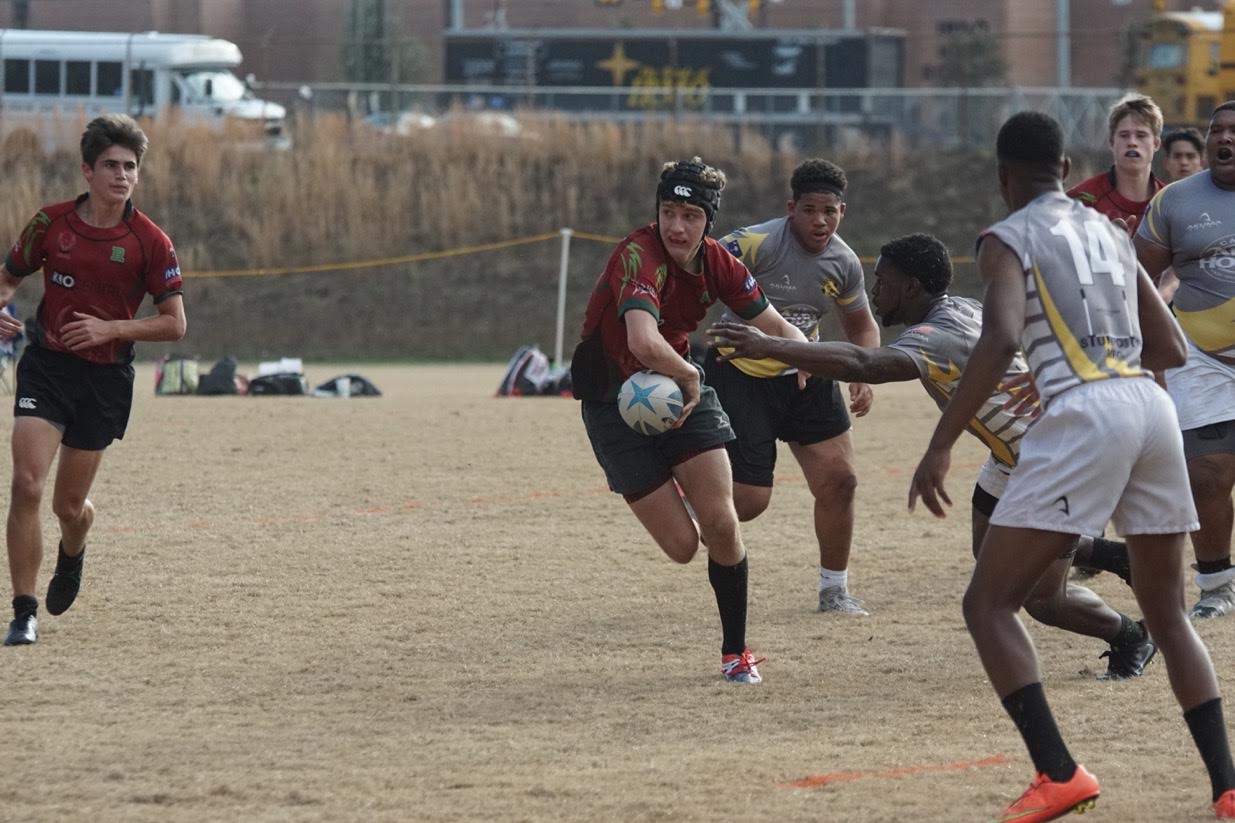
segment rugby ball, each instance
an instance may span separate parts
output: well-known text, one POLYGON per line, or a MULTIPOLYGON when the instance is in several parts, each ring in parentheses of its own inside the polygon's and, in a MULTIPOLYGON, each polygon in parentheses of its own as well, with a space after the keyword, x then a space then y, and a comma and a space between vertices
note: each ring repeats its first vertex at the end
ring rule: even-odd
POLYGON ((622 418, 634 431, 646 435, 656 435, 668 430, 682 416, 683 400, 681 390, 674 380, 662 374, 648 370, 644 370, 631 375, 622 385, 618 395, 618 408, 622 418))

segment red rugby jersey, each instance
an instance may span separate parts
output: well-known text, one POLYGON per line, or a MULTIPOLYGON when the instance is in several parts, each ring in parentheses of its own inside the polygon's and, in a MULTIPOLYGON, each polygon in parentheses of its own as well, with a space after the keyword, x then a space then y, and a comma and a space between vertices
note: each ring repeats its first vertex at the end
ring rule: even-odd
POLYGON ((618 367, 622 380, 645 367, 629 350, 626 327, 621 317, 631 309, 645 310, 657 318, 661 335, 683 358, 689 358, 689 337, 706 316, 709 307, 718 299, 743 319, 752 319, 768 307, 768 300, 747 268, 714 239, 705 237, 703 247, 703 271, 699 274, 688 273, 673 261, 660 239, 658 226, 654 223, 634 231, 619 243, 595 285, 586 308, 582 337, 587 339, 599 325, 607 360, 618 367))
POLYGON ((57 351, 68 352, 96 364, 128 364, 135 358, 132 341, 114 340, 104 345, 71 352, 60 340, 64 325, 74 320, 76 311, 106 320, 132 320, 148 293, 156 303, 182 292, 182 276, 170 239, 155 223, 127 202, 122 221, 114 227, 99 228, 88 225, 74 211, 89 195, 83 195, 75 200, 47 206, 35 215, 5 258, 5 267, 14 277, 25 277, 43 268, 45 292, 37 313, 34 329, 27 329, 29 344, 57 351))
MULTIPOLYGON (((1121 218, 1128 224, 1130 232, 1134 233, 1153 196, 1143 201, 1130 201, 1116 190, 1115 170, 1113 165, 1108 171, 1093 176, 1083 181, 1067 191, 1068 195, 1095 209, 1109 218, 1121 218)), ((1151 174, 1150 183, 1154 193, 1163 188, 1165 184, 1151 174)))

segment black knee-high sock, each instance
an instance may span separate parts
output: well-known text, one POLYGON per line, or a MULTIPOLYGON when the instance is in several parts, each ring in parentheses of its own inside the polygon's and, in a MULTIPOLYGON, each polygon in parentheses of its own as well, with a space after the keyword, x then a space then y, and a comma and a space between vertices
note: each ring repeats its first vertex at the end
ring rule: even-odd
POLYGON ((12 603, 15 618, 21 618, 30 615, 37 615, 38 605, 38 600, 33 596, 28 595, 18 596, 13 598, 12 603))
POLYGON ((1032 683, 1010 694, 1002 700, 1005 709, 1019 730, 1037 771, 1047 775, 1052 781, 1065 782, 1072 778, 1076 770, 1076 765, 1063 741, 1046 700, 1041 683, 1032 683))
POLYGON ((708 558, 708 576, 717 601, 722 627, 722 655, 741 654, 746 648, 745 636, 747 605, 748 567, 747 559, 744 557, 736 566, 723 566, 708 558))
POLYGON ((1228 790, 1235 789, 1235 772, 1221 705, 1221 698, 1214 698, 1186 712, 1184 717, 1208 772, 1214 801, 1228 790))
POLYGON ((1131 579, 1130 565, 1127 547, 1125 543, 1101 538, 1094 538, 1090 559, 1088 565, 1115 574, 1127 582, 1131 579))

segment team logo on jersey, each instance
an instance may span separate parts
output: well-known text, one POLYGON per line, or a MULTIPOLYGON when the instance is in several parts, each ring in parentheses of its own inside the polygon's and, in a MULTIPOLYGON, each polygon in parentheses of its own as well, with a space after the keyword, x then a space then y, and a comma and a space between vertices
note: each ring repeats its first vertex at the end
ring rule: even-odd
POLYGON ((59 272, 54 272, 51 278, 52 283, 67 289, 72 289, 75 285, 75 279, 72 275, 59 272))
POLYGON ((736 238, 728 240, 725 244, 725 247, 731 255, 740 259, 742 256, 742 249, 740 244, 736 238))
POLYGON ((1199 268, 1208 274, 1228 282, 1235 281, 1235 235, 1229 235, 1208 245, 1200 254, 1199 268))
POLYGON ((833 280, 825 280, 821 287, 824 294, 828 297, 834 299, 838 297, 840 293, 839 287, 837 285, 833 280))
POLYGON ((111 262, 120 263, 125 263, 125 249, 121 246, 112 246, 110 260, 111 262))
POLYGON ((58 240, 59 251, 66 256, 73 249, 76 243, 76 235, 68 230, 60 233, 58 240))
POLYGON ((1216 227, 1222 225, 1222 220, 1213 220, 1208 212, 1202 212, 1199 218, 1199 222, 1192 224, 1186 226, 1185 231, 1191 231, 1216 227))

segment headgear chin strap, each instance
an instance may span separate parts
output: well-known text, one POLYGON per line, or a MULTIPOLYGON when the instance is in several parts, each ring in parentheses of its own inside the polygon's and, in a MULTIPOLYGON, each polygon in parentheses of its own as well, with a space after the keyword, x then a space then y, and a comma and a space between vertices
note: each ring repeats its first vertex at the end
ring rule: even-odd
POLYGON ((700 207, 705 213, 707 220, 705 234, 710 234, 720 202, 721 187, 705 184, 700 178, 704 168, 701 164, 689 163, 679 163, 672 168, 663 172, 657 188, 657 202, 672 201, 683 202, 700 207))

